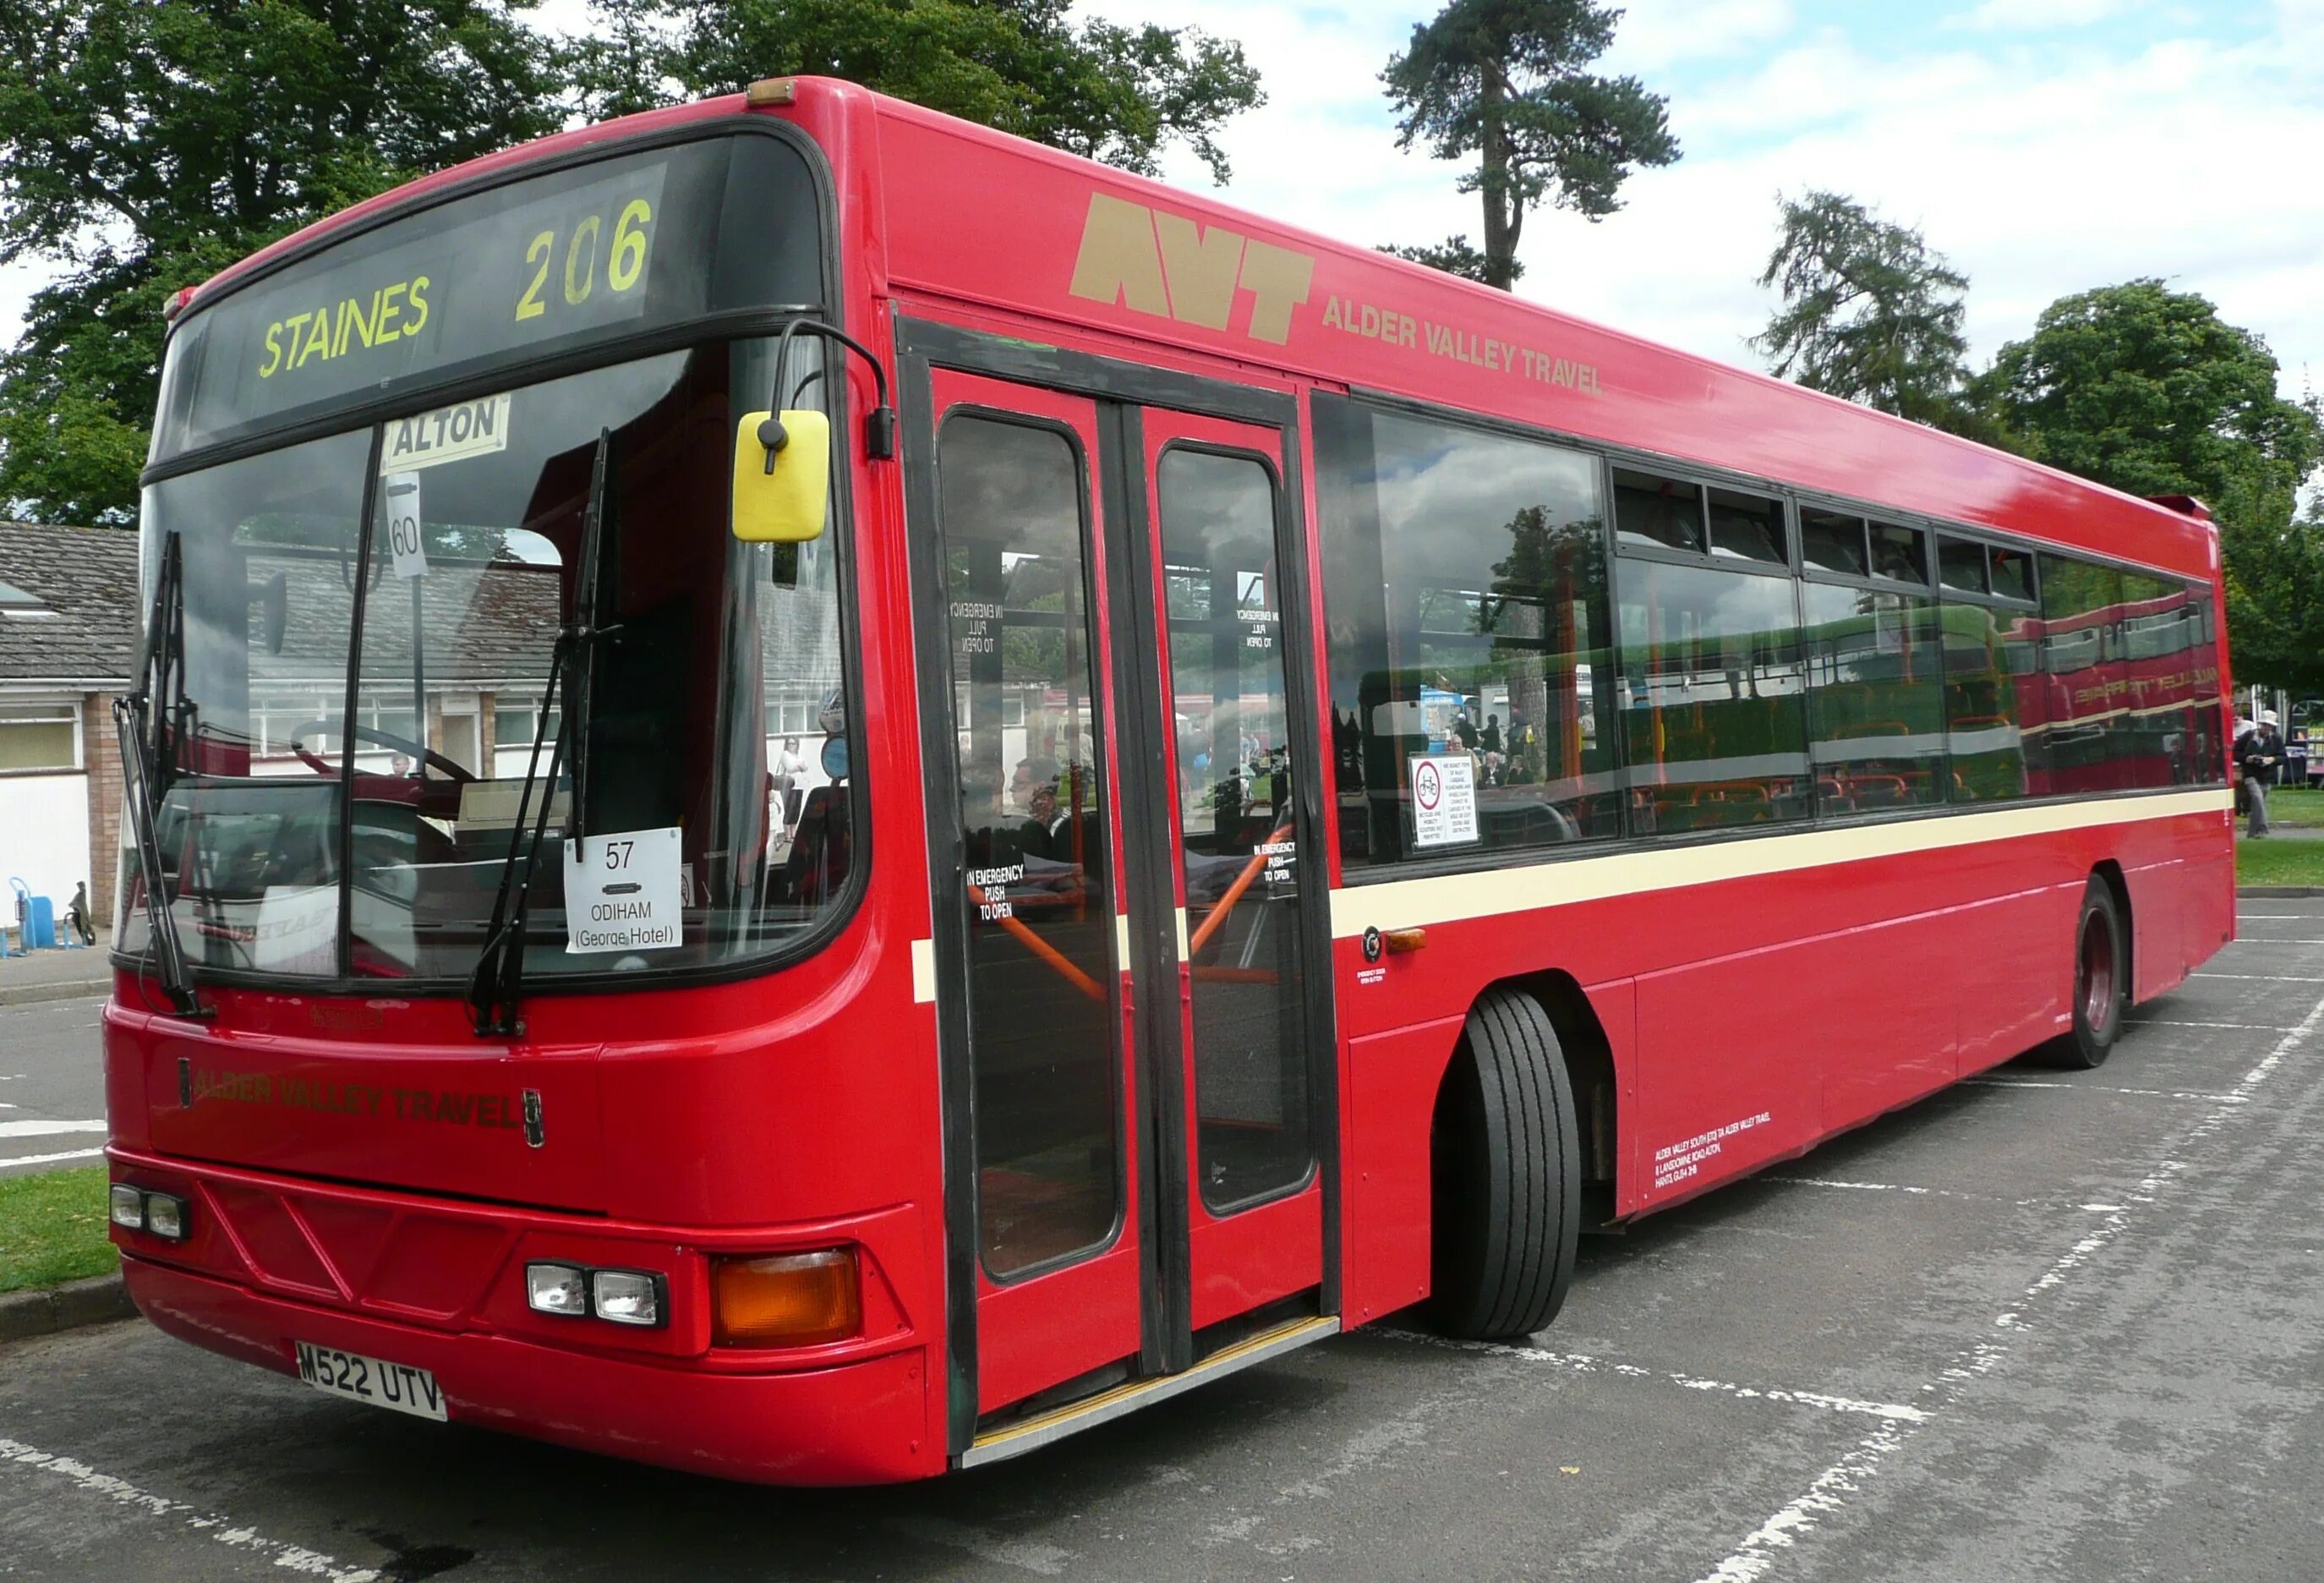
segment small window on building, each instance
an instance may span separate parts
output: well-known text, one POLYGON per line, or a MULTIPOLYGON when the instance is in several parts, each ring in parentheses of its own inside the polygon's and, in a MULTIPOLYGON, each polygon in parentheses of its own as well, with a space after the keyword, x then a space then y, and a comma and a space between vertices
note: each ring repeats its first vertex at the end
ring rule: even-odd
POLYGON ((1803 563, 1812 569, 1853 576, 1868 576, 1868 565, 1865 520, 1858 516, 1807 508, 1802 512, 1802 553, 1803 563))
POLYGON ((1994 546, 1988 549, 1991 592, 2013 599, 2030 601, 2034 597, 2031 553, 2026 551, 1994 546))
POLYGON ((1613 470, 1618 539, 1630 544, 1702 551, 1704 544, 1701 487, 1695 485, 1619 468, 1613 470))
POLYGON ((1924 584, 1929 580, 1922 534, 1918 530, 1875 522, 1870 526, 1870 542, 1874 574, 1902 581, 1924 584))
POLYGON ((14 585, 0 581, 0 618, 25 621, 52 621, 60 619, 60 614, 42 598, 14 585))
POLYGON ((0 774, 74 771, 80 768, 74 708, 69 705, 0 707, 0 774))
POLYGON ((1943 588, 1966 592, 1982 594, 1987 590, 1984 545, 1976 542, 1950 537, 1941 537, 1939 542, 1940 578, 1943 588))
POLYGON ((1711 549, 1713 556, 1785 565, 1789 562, 1783 503, 1778 500, 1714 487, 1707 491, 1711 549))

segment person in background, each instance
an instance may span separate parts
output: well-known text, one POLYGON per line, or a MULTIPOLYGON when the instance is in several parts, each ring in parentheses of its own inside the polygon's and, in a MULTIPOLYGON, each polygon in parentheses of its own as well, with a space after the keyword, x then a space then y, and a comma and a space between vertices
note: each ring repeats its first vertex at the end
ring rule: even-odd
POLYGON ((2266 837, 2270 829, 2266 806, 2266 789, 2283 756, 2283 745, 2274 711, 2262 711, 2257 725, 2238 736, 2234 751, 2249 811, 2248 838, 2266 837))
POLYGON ((770 765, 770 777, 781 822, 786 828, 796 825, 803 802, 803 790, 798 783, 806 776, 807 766, 800 753, 799 737, 787 735, 782 739, 770 765))
POLYGON ((77 884, 75 893, 67 908, 67 921, 72 930, 84 946, 94 946, 96 938, 90 913, 90 906, 86 881, 77 884))

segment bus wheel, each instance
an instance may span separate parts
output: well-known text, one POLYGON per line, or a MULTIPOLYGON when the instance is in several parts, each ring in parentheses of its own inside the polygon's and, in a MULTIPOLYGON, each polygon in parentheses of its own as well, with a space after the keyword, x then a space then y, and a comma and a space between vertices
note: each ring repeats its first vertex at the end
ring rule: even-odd
POLYGON ((1563 1305, 1576 1261, 1580 1208, 1580 1147, 1572 1087, 1551 1021, 1538 1001, 1513 990, 1488 990, 1472 1009, 1438 1097, 1434 1118, 1432 1318, 1444 1333, 1466 1339, 1527 1336, 1545 1327, 1563 1305))
POLYGON ((2076 928, 2072 1032, 2052 1041, 2047 1051, 2053 1065, 2072 1069, 2093 1069, 2105 1062, 2122 1029, 2128 999, 2128 967, 2126 933, 2120 909, 2111 886, 2095 875, 2088 882, 2076 928))

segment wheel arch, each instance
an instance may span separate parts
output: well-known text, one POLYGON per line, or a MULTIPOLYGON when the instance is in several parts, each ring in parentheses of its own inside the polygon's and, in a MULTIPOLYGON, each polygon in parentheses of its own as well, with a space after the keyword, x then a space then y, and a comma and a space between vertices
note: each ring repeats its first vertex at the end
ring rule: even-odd
POLYGON ((2091 876, 2104 882, 2111 893, 2121 921, 2126 973, 2126 1000, 2127 1004, 2136 1004, 2139 919, 2134 909, 2126 874, 2117 860, 2110 857, 2099 860, 2092 866, 2091 876))
MULTIPOLYGON (((1581 1171, 1584 1196, 1585 1228, 1613 1217, 1616 1183, 1621 1157, 1621 1090, 1614 1050, 1596 1005, 1576 978, 1563 969, 1547 968, 1495 979, 1480 986, 1468 1004, 1471 1011, 1495 990, 1514 990, 1538 1003, 1549 1018, 1572 1088, 1582 1150, 1581 1171)), ((1439 1097, 1451 1078, 1450 1064, 1438 1077, 1439 1097)))

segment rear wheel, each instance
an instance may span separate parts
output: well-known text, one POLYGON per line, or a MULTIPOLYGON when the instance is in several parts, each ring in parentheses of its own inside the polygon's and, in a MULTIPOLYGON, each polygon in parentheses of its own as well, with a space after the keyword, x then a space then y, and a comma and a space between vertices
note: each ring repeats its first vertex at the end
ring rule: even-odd
POLYGON ((2128 999, 2127 940, 2120 908, 2111 886, 2095 875, 2088 883, 2076 925, 2072 1032, 2052 1041, 2047 1052, 2054 1065, 2075 1069, 2093 1069, 2105 1062, 2122 1029, 2128 999))
POLYGON ((1554 1029, 1544 1008, 1528 995, 1499 988, 1487 993, 1472 1009, 1437 1100, 1433 1137, 1433 1319, 1445 1333, 1470 1339, 1527 1336, 1546 1326, 1561 1308, 1572 1278, 1579 1242, 1580 1151, 1572 1088, 1554 1029))

